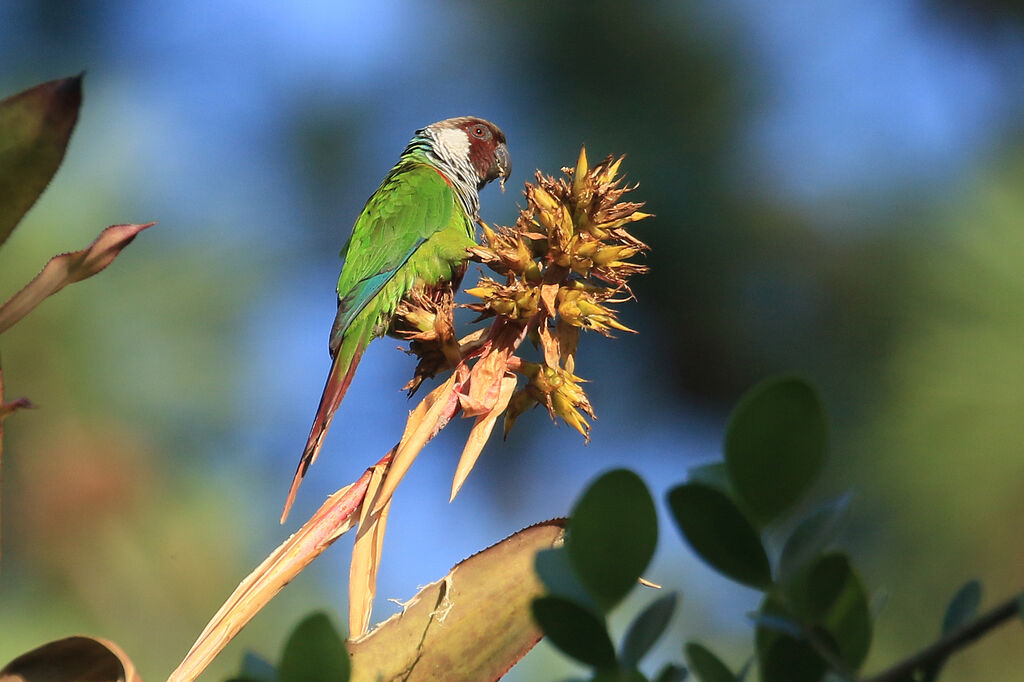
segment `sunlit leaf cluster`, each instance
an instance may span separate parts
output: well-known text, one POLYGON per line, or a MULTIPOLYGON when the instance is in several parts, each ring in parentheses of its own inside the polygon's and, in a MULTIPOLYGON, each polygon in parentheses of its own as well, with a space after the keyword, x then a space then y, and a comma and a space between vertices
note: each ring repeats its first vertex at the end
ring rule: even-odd
MULTIPOLYGON (((763 593, 759 609, 750 615, 754 644, 752 654, 738 670, 722 660, 705 642, 687 641, 678 648, 687 663, 664 663, 650 679, 640 670, 640 658, 668 627, 676 596, 668 595, 654 601, 636 617, 616 651, 605 616, 639 580, 652 553, 658 527, 648 489, 633 473, 623 470, 607 473, 591 485, 574 508, 564 547, 538 554, 537 570, 550 594, 534 602, 534 615, 554 644, 573 659, 594 669, 593 680, 682 680, 691 675, 701 682, 740 682, 756 669, 762 682, 821 682, 825 680, 860 680, 875 625, 868 594, 850 556, 833 545, 849 500, 848 495, 818 505, 799 520, 789 516, 819 475, 827 455, 826 413, 814 389, 800 378, 784 377, 764 382, 746 393, 733 412, 726 432, 724 461, 693 467, 687 481, 670 489, 666 501, 683 539, 701 559, 725 577, 763 593), (766 539, 779 537, 783 528, 781 548, 773 548, 766 539)), ((949 605, 940 631, 950 648, 968 636, 981 599, 980 585, 974 580, 959 591, 949 605)), ((871 682, 935 681, 949 653, 938 652, 904 661, 871 682)), ((989 617, 1006 619, 1020 608, 1012 600, 989 617)))

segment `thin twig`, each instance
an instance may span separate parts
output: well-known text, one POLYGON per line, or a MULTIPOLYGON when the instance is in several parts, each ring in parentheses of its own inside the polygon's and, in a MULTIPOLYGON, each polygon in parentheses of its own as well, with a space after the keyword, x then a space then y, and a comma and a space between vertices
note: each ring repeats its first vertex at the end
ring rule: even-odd
POLYGON ((903 682, 909 679, 914 672, 925 669, 944 660, 958 650, 966 646, 984 634, 1020 614, 1022 596, 1018 595, 1010 599, 931 645, 879 674, 869 678, 865 678, 862 682, 903 682))

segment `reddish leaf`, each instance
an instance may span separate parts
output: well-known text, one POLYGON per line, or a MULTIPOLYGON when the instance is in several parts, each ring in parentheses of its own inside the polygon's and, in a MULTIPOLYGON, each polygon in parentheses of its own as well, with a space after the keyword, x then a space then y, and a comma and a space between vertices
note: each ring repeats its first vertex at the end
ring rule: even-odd
POLYGON ((22 397, 11 401, 4 402, 0 402, 0 422, 19 409, 27 409, 35 407, 27 398, 22 397))
POLYGON ((497 419, 505 410, 515 390, 518 380, 514 374, 508 373, 501 380, 498 399, 489 412, 478 417, 468 437, 453 479, 450 501, 454 499, 476 462, 493 429, 497 419))
POLYGON ((114 643, 103 639, 81 636, 73 636, 46 644, 16 658, 0 670, 0 682, 71 682, 81 680, 89 680, 93 682, 141 682, 141 679, 127 655, 114 643))
POLYGON ((81 101, 81 75, 45 83, 0 101, 0 175, 0 246, 6 240, 17 224, 47 186, 62 161, 69 138, 76 122, 81 101))
POLYGON ((156 223, 141 224, 114 225, 103 230, 94 242, 86 249, 53 257, 33 280, 0 307, 0 333, 4 332, 28 313, 47 297, 59 291, 67 285, 87 278, 99 272, 109 265, 124 247, 128 245, 139 232, 156 223))
POLYGON ((556 336, 548 325, 546 321, 542 321, 537 328, 539 338, 541 347, 544 357, 544 362, 550 367, 556 368, 561 366, 560 361, 562 354, 560 348, 560 336, 556 336))
POLYGON ((541 633, 531 617, 529 604, 544 591, 534 571, 534 557, 539 550, 551 548, 563 535, 564 520, 555 520, 529 527, 456 565, 445 577, 425 587, 414 597, 403 604, 403 611, 380 624, 366 636, 352 639, 348 644, 352 660, 352 682, 401 679, 410 682, 430 680, 496 680, 540 640, 541 633))
POLYGON ((358 529, 350 563, 349 592, 349 631, 353 637, 364 634, 369 627, 373 602, 376 591, 376 579, 382 553, 383 541, 390 504, 386 503, 378 514, 371 511, 388 468, 388 463, 381 463, 371 468, 371 478, 361 510, 358 529))
POLYGON ((498 399, 500 391, 502 378, 505 374, 512 348, 505 344, 499 344, 503 337, 499 337, 499 343, 494 346, 476 363, 471 371, 467 394, 460 394, 460 404, 466 417, 482 416, 489 413, 498 399))
POLYGON ((374 505, 373 513, 379 513, 390 500, 398 485, 424 446, 444 427, 457 411, 459 406, 457 381, 461 375, 457 372, 425 397, 410 414, 402 439, 396 447, 395 454, 374 505))
MULTIPOLYGON (((167 682, 181 682, 195 680, 228 643, 275 595, 339 537, 354 526, 365 500, 373 469, 372 467, 358 480, 333 494, 301 528, 273 552, 248 576, 244 579, 207 625, 184 659, 169 677, 167 682)), ((386 464, 393 456, 393 450, 379 461, 378 465, 386 464)))

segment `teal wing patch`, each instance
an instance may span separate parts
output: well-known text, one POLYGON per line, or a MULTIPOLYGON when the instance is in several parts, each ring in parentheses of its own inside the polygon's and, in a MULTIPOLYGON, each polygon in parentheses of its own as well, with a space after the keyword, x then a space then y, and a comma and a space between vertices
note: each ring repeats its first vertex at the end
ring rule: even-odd
POLYGON ((406 255, 402 261, 393 267, 378 273, 360 282, 360 286, 346 298, 339 298, 338 311, 331 334, 331 349, 333 353, 344 334, 354 319, 379 292, 384 286, 395 274, 401 266, 405 264, 415 251, 425 240, 421 238, 406 255))
POLYGON ((432 167, 418 162, 404 161, 394 168, 367 202, 356 222, 344 252, 345 260, 338 284, 339 308, 331 338, 331 348, 333 353, 355 317, 364 310, 388 282, 428 238, 448 225, 457 202, 453 191, 442 176, 432 167))

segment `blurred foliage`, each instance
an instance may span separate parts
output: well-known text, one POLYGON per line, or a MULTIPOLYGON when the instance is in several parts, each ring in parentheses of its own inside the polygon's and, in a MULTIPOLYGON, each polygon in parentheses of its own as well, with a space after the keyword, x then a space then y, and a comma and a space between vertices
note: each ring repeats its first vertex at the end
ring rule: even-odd
MULTIPOLYGON (((120 225, 106 229, 87 250, 54 257, 39 276, 24 284, 45 260, 32 254, 40 249, 52 253, 56 248, 45 205, 22 222, 21 216, 47 185, 60 163, 81 102, 79 78, 48 83, 0 103, 0 121, 5 125, 0 174, 8 207, 2 237, 21 221, 22 225, 4 245, 0 290, 16 295, 2 307, 5 351, 18 360, 8 372, 14 383, 35 395, 44 411, 20 414, 30 420, 41 413, 46 426, 9 433, 3 500, 9 512, 4 537, 8 550, 0 583, 5 596, 0 618, 3 645, 22 652, 52 636, 51 621, 122 636, 144 661, 163 659, 168 668, 176 653, 168 644, 195 632, 194 619, 225 587, 210 578, 235 573, 245 545, 225 540, 239 521, 226 511, 212 524, 202 511, 218 496, 214 490, 188 484, 154 457, 154 439, 172 431, 168 446, 189 447, 174 425, 176 415, 164 413, 165 424, 148 416, 155 397, 166 407, 175 404, 162 398, 177 387, 167 381, 147 387, 142 395, 129 395, 115 369, 136 374, 149 358, 137 350, 160 351, 160 343, 147 343, 147 316, 133 313, 129 332, 116 342, 104 334, 95 347, 80 343, 128 311, 141 313, 143 307, 126 305, 133 296, 146 295, 146 282, 162 288, 172 279, 154 280, 155 266, 145 272, 119 267, 99 288, 102 302, 82 309, 79 289, 86 296, 98 293, 82 285, 33 309, 47 296, 104 268, 144 225, 120 225), (138 637, 151 630, 154 614, 159 614, 164 638, 138 637)), ((60 657, 65 670, 118 668, 118 657, 95 640, 73 637, 12 661, 11 676, 35 680, 37 664, 45 671, 60 657)), ((178 389, 179 404, 206 418, 225 418, 197 402, 192 392, 200 382, 193 380, 178 389)), ((154 335, 167 344, 168 360, 187 348, 178 345, 190 336, 166 330, 154 335)), ((178 299, 186 317, 194 307, 190 299, 178 299)), ((164 320, 165 310, 151 310, 150 321, 164 320)), ((86 230, 90 221, 82 211, 75 218, 86 230)))
MULTIPOLYGON (((896 343, 886 362, 880 402, 862 440, 864 455, 845 466, 858 490, 864 489, 863 507, 876 511, 867 523, 879 529, 867 543, 878 553, 871 570, 893 593, 904 595, 890 600, 888 609, 899 612, 902 632, 928 631, 925 621, 933 619, 936 606, 926 593, 967 578, 967 556, 971 566, 985 567, 986 582, 995 594, 1014 589, 1024 557, 1019 531, 1005 521, 1024 513, 1018 482, 1024 479, 1024 460, 1019 456, 1024 430, 1019 418, 1024 402, 1018 388, 1024 380, 1024 367, 1018 341, 1024 333, 1024 235, 1020 228, 1024 207, 1024 154, 1015 146, 996 169, 976 177, 959 201, 939 212, 936 223, 943 227, 914 261, 911 282, 894 297, 902 314, 896 343), (965 559, 937 562, 926 557, 935 553, 965 559), (899 565, 885 558, 894 547, 901 548, 899 565)), ((1020 665, 1008 662, 1002 667, 986 667, 993 679, 1012 679, 1020 665)), ((953 661, 949 666, 966 680, 974 676, 969 661, 953 661)), ((891 630, 884 630, 882 640, 902 639, 891 630)))

